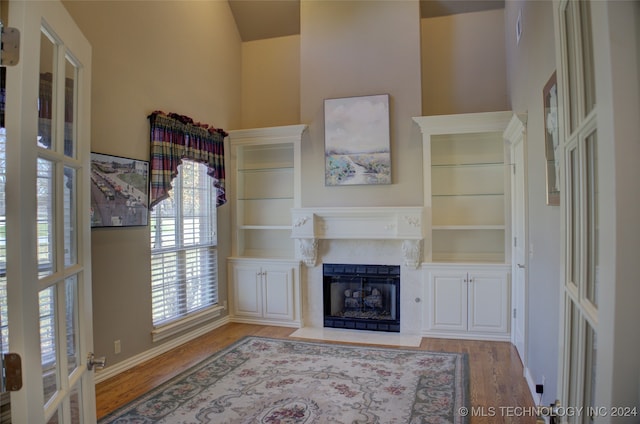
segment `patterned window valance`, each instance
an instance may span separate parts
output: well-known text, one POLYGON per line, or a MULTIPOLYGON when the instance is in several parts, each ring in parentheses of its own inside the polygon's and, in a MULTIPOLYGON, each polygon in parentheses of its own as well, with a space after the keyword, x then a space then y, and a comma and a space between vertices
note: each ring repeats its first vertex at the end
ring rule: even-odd
POLYGON ((183 159, 188 159, 206 164, 208 168, 208 175, 213 178, 213 183, 217 190, 216 207, 226 203, 225 186, 224 147, 224 138, 228 135, 224 130, 215 128, 205 124, 195 123, 191 118, 173 113, 166 114, 157 110, 149 115, 150 125, 151 152, 150 201, 150 209, 169 196, 169 190, 171 190, 171 182, 178 174, 178 167, 183 159))

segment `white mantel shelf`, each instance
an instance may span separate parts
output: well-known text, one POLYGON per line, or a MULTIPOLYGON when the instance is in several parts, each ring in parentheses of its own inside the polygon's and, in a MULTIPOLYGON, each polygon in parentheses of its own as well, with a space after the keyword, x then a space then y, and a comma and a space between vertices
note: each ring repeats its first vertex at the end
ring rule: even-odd
POLYGON ((403 240, 402 246, 405 265, 416 267, 422 262, 422 242, 426 233, 425 208, 421 207, 332 207, 328 208, 298 208, 292 209, 292 238, 298 239, 298 250, 301 257, 307 266, 316 266, 318 240, 323 239, 382 240, 403 240))

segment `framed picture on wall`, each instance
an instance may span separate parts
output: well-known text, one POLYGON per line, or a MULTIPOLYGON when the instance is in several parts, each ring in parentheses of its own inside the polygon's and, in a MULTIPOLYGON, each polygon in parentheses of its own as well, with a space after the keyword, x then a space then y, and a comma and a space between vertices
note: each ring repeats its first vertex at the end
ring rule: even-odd
POLYGON ((546 201, 548 205, 560 205, 560 162, 559 151, 560 145, 558 119, 558 103, 556 73, 554 72, 543 88, 543 96, 545 133, 546 181, 546 201))
POLYGON ((391 184, 390 136, 389 113, 389 94, 330 99, 324 100, 325 160, 325 186, 331 186, 352 185, 391 184))
POLYGON ((149 172, 149 163, 150 162, 91 152, 91 227, 113 227, 146 226, 148 222, 149 172))

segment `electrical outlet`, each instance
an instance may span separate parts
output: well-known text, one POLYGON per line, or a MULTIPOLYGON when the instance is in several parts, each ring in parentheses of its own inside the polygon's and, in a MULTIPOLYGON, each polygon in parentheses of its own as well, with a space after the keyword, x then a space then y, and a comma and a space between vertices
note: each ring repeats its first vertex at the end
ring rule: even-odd
POLYGON ((227 300, 223 301, 223 309, 226 310, 227 310, 227 301, 225 301, 227 300))
POLYGON ((117 354, 121 353, 121 341, 119 340, 115 340, 114 343, 114 353, 117 354))

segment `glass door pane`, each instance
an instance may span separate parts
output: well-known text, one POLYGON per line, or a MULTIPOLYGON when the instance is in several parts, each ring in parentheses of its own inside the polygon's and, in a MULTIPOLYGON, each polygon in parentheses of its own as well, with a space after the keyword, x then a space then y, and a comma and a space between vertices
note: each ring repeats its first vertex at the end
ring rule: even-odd
POLYGON ((568 191, 566 198, 570 201, 567 206, 569 219, 568 228, 570 228, 569 247, 568 257, 570 262, 568 268, 569 273, 567 283, 569 285, 577 288, 579 280, 580 250, 580 240, 579 236, 580 232, 580 204, 579 185, 580 177, 579 172, 578 153, 577 148, 572 148, 568 153, 568 172, 567 172, 569 183, 565 189, 568 191))
POLYGON ((64 167, 63 196, 64 235, 64 266, 68 267, 77 263, 78 254, 77 249, 77 228, 78 224, 77 215, 77 210, 76 187, 78 183, 76 170, 70 167, 64 167))
POLYGON ((78 313, 78 281, 77 274, 66 279, 65 284, 65 312, 66 318, 65 322, 66 334, 66 343, 67 363, 68 375, 70 376, 80 363, 79 352, 80 354, 78 335, 79 330, 78 313))
POLYGON ((596 104, 595 79, 594 70, 593 43, 591 29, 591 5, 589 1, 577 2, 580 10, 581 32, 581 38, 580 36, 582 58, 583 84, 585 117, 589 114, 596 104))
POLYGON ((579 119, 578 83, 577 74, 576 51, 577 41, 575 21, 575 1, 567 1, 563 13, 563 25, 565 32, 566 42, 564 47, 566 48, 566 74, 568 89, 568 97, 565 105, 568 115, 568 134, 572 134, 578 125, 579 119))
POLYGON ((598 247, 599 241, 598 218, 598 186, 597 182, 598 178, 597 149, 597 135, 594 130, 587 138, 585 142, 586 162, 586 189, 585 193, 587 206, 586 209, 586 223, 587 227, 586 236, 586 252, 587 256, 586 265, 585 297, 590 301, 593 306, 597 307, 598 303, 598 276, 599 260, 598 247))
POLYGON ((76 102, 76 78, 78 70, 74 63, 67 57, 65 61, 65 93, 64 126, 64 155, 71 157, 76 157, 76 129, 75 124, 76 102))
POLYGON ((56 351, 57 346, 56 327, 56 316, 57 312, 56 303, 56 294, 55 285, 40 291, 39 297, 40 313, 40 334, 41 356, 44 396, 45 403, 52 400, 59 387, 59 381, 57 373, 58 365, 56 351))
POLYGON ((55 164, 48 160, 44 159, 38 159, 37 164, 37 236, 39 277, 43 278, 52 274, 57 271, 54 254, 55 248, 55 240, 54 236, 55 226, 55 177, 54 172, 55 168, 55 164))
MULTIPOLYGON (((593 411, 596 406, 594 402, 595 398, 596 378, 597 346, 597 340, 596 333, 591 325, 587 322, 586 327, 584 353, 585 351, 584 370, 584 385, 583 396, 584 400, 582 404, 585 408, 585 410, 593 411)), ((593 418, 586 413, 583 418, 583 423, 589 423, 593 422, 593 418)))
POLYGON ((54 117, 55 101, 54 94, 55 74, 54 76, 56 47, 51 37, 45 32, 41 32, 40 45, 40 81, 38 101, 38 137, 37 142, 38 146, 47 149, 53 149, 53 136, 55 132, 54 125, 54 117))
MULTIPOLYGON (((579 398, 580 394, 578 390, 578 386, 580 381, 580 346, 579 341, 580 329, 580 319, 579 312, 570 296, 567 297, 568 311, 566 316, 567 320, 568 348, 569 348, 568 357, 568 379, 569 383, 568 392, 568 405, 581 405, 579 398)), ((568 417, 568 423, 576 423, 576 417, 568 417)))

